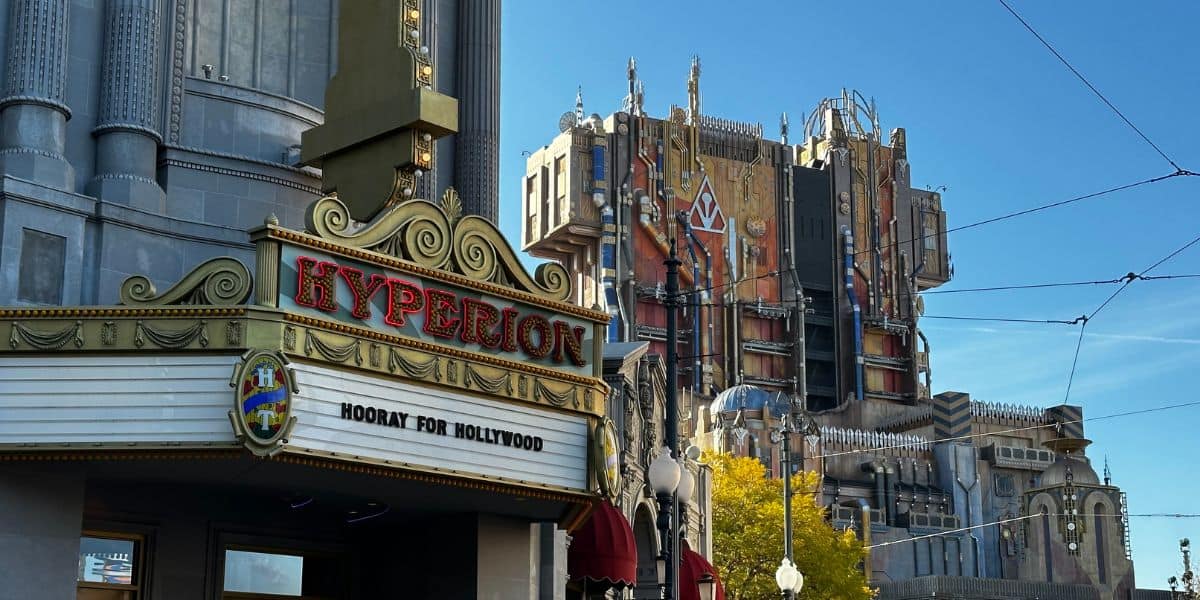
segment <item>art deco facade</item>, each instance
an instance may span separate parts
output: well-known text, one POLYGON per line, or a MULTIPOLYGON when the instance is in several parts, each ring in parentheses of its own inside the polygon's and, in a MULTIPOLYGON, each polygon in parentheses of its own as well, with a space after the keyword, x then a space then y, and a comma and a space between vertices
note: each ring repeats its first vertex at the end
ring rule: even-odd
POLYGON ((687 105, 656 119, 643 109, 644 88, 630 60, 626 103, 609 117, 585 114, 581 102, 559 120, 560 134, 529 158, 523 185, 523 246, 535 255, 560 261, 577 277, 578 302, 604 307, 613 318, 607 335, 612 342, 648 342, 652 352, 665 353, 665 261, 674 243, 681 266, 680 367, 679 387, 686 402, 681 434, 695 443, 761 459, 774 476, 782 474, 779 447, 770 440, 783 415, 792 414, 797 467, 823 474, 822 502, 836 527, 853 527, 874 548, 865 568, 884 598, 962 597, 967 598, 1129 598, 1134 589, 1124 497, 1108 478, 1099 479, 1083 452, 1082 410, 1072 405, 1043 409, 976 402, 960 392, 931 393, 930 342, 919 327, 924 304, 921 292, 947 283, 954 274, 946 239, 947 217, 940 191, 913 188, 909 148, 921 138, 900 128, 884 134, 876 107, 855 91, 820 101, 805 120, 781 118, 779 141, 766 139, 761 125, 708 116, 700 110, 700 62, 694 59, 687 81, 687 105))

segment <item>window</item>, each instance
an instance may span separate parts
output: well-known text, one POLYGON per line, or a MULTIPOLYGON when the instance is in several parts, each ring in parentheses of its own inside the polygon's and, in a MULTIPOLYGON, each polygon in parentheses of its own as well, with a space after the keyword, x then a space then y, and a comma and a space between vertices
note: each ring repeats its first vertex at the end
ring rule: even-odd
POLYGON ((555 174, 555 196, 560 199, 565 197, 567 192, 566 171, 566 163, 565 156, 556 157, 554 162, 555 174))
POLYGON ((939 235, 940 233, 939 229, 938 216, 936 213, 922 212, 922 235, 925 251, 934 251, 938 250, 939 235))
POLYGON ((18 287, 18 300, 39 304, 54 305, 61 304, 65 261, 65 238, 59 236, 28 229, 24 229, 22 238, 18 287))
POLYGON ((304 556, 228 549, 225 554, 224 581, 223 590, 227 592, 238 592, 268 594, 287 596, 301 596, 303 587, 304 556))
POLYGON ((102 533, 85 533, 80 541, 77 576, 77 600, 136 600, 142 597, 141 592, 143 539, 139 536, 102 533))
POLYGON ((340 597, 342 584, 342 560, 335 554, 289 550, 226 546, 224 550, 222 600, 282 598, 302 598, 306 600, 321 600, 340 597))

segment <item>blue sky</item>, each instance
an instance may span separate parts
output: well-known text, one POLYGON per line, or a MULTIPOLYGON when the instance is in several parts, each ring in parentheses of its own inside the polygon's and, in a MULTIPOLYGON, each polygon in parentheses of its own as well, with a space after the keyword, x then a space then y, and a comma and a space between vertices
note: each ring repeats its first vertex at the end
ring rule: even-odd
MULTIPOLYGON (((1130 130, 1040 45, 998 2, 934 0, 914 2, 678 2, 511 0, 504 4, 502 54, 501 229, 519 241, 520 188, 526 150, 538 149, 556 134, 558 115, 573 108, 576 85, 583 85, 586 111, 606 115, 619 108, 625 89, 625 60, 636 55, 650 113, 663 116, 671 103, 686 105, 686 79, 691 54, 701 55, 703 112, 763 124, 773 137, 781 110, 800 123, 820 99, 853 87, 877 101, 883 128, 906 127, 914 187, 947 186, 943 196, 951 228, 993 216, 1170 173, 1175 170, 1130 130)), ((945 289, 1114 278, 1144 269, 1200 233, 1197 205, 1200 177, 1179 178, 950 235, 956 277, 945 289)), ((1183 2, 1043 2, 1011 0, 1014 7, 1170 156, 1185 168, 1200 171, 1196 104, 1200 91, 1200 47, 1194 39, 1200 4, 1183 2)), ((1200 279, 1135 282, 1088 326, 1070 399, 1090 417, 1194 400, 1200 355, 1200 279)), ((966 390, 977 400, 1047 406, 1062 403, 1078 331, 1075 327, 924 320, 932 348, 934 391, 966 390)), ((1132 513, 1200 512, 1200 485, 1187 465, 1200 451, 1194 430, 1200 406, 1085 425, 1097 471, 1107 453, 1116 483, 1128 492, 1132 513)), ((1090 287, 927 296, 927 314, 1068 320, 1095 309, 1116 287, 1090 287)), ((1178 567, 1177 540, 1185 536, 1200 537, 1200 520, 1133 518, 1131 531, 1139 587, 1161 588, 1178 567)), ((1199 245, 1157 269, 1154 274, 1200 274, 1199 245)))

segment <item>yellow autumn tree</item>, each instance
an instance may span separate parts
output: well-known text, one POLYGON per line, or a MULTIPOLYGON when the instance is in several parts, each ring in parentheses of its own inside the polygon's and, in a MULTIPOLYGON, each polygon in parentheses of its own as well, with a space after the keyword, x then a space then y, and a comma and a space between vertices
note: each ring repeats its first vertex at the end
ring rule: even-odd
MULTIPOLYGON (((712 516, 714 563, 725 586, 727 600, 777 600, 781 595, 773 577, 783 555, 784 520, 782 479, 767 479, 764 466, 755 459, 734 457, 728 454, 710 454, 704 459, 713 466, 712 516)), ((859 567, 865 551, 852 531, 837 531, 824 519, 824 510, 813 501, 813 492, 817 484, 817 475, 810 473, 798 473, 793 478, 792 520, 794 560, 804 577, 804 586, 798 598, 805 600, 869 600, 873 595, 859 567)))

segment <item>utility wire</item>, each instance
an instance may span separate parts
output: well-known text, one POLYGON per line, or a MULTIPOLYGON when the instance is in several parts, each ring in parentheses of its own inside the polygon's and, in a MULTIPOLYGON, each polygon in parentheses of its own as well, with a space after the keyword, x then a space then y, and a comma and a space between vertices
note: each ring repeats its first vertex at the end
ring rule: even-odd
POLYGON ((1192 174, 1183 169, 1173 160, 1139 128, 1135 125, 1060 53, 1019 14, 1004 0, 998 0, 1001 5, 1011 14, 1040 42, 1089 89, 1128 126, 1149 145, 1180 174, 1192 174))
MULTIPOLYGON (((1072 365, 1069 375, 1063 403, 1067 403, 1069 400, 1075 374, 1087 323, 1091 321, 1133 282, 1146 279, 1149 272, 1174 258, 1194 245, 1200 242, 1200 235, 1191 240, 1140 272, 1136 274, 1130 273, 1123 277, 1124 283, 1101 303, 1098 307, 1089 314, 1081 317, 1082 325, 1074 354, 1072 365)), ((1160 278, 1168 278, 1173 276, 1163 276, 1160 278)))
POLYGON ((976 433, 957 436, 859 449, 855 449, 819 455, 811 458, 821 459, 865 453, 877 453, 884 450, 901 449, 945 442, 967 440, 977 438, 1051 428, 1056 428, 1065 425, 1127 417, 1200 405, 1200 401, 1187 402, 1116 413, 1094 417, 1067 420, 984 433, 976 433))

